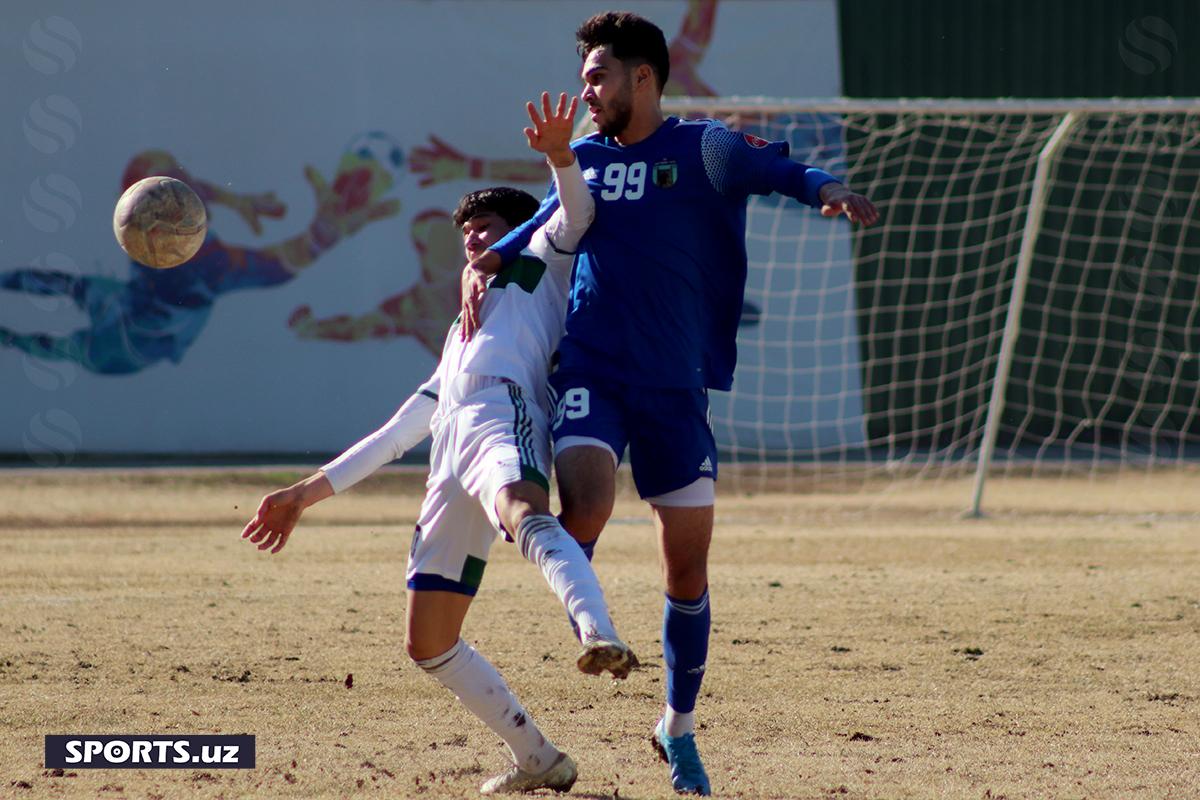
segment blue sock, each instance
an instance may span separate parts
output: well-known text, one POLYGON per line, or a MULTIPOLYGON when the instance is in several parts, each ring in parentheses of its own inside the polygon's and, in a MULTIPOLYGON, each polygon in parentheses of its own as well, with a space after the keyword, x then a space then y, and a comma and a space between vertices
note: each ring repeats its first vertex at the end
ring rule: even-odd
MULTIPOLYGON (((587 544, 579 543, 580 547, 585 554, 589 562, 592 561, 595 547, 598 541, 598 537, 587 544)), ((560 525, 562 525, 562 517, 560 514, 557 518, 560 525)), ((564 530, 566 529, 564 524, 564 530)))
POLYGON ((592 560, 595 547, 598 541, 598 538, 584 544, 580 543, 580 546, 587 558, 589 562, 592 560))
MULTIPOLYGON (((580 547, 589 562, 592 562, 595 547, 599 539, 597 538, 586 544, 580 543, 580 547)), ((577 623, 568 611, 567 617, 572 630, 576 639, 581 639, 579 628, 577 623)), ((563 517, 559 516, 558 521, 561 525, 563 517)))
POLYGON ((667 704, 677 712, 688 713, 693 712, 703 677, 707 655, 711 615, 708 595, 706 591, 696 600, 680 600, 667 595, 664 607, 663 636, 664 657, 667 670, 667 704))

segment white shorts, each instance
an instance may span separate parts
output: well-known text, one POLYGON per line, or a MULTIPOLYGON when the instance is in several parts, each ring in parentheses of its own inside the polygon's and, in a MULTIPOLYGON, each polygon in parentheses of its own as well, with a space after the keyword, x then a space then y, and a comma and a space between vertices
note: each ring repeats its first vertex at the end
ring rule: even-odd
POLYGON ((411 546, 407 572, 407 588, 415 590, 442 590, 474 595, 478 589, 492 542, 503 531, 495 509, 496 498, 501 488, 521 480, 535 481, 548 490, 550 451, 548 421, 543 409, 514 384, 502 383, 473 393, 460 407, 442 421, 433 432, 430 473, 425 496, 411 546))

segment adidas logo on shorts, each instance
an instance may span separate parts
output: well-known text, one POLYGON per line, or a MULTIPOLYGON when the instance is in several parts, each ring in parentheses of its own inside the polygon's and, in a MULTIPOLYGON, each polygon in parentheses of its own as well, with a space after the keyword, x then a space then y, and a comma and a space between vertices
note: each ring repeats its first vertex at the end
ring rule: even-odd
POLYGON ((713 472, 713 468, 712 463, 710 457, 706 456, 701 463, 699 467, 699 472, 711 474, 713 472))

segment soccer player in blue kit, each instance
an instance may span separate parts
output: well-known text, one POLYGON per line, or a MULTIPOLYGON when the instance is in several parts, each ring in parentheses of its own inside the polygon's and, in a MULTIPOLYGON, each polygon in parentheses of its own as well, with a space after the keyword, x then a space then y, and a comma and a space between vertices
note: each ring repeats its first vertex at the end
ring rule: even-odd
MULTIPOLYGON (((578 246, 558 367, 549 381, 558 402, 553 431, 563 524, 589 556, 614 507, 616 467, 628 446, 635 486, 652 508, 660 543, 666 593, 662 636, 667 673, 666 708, 651 737, 655 748, 670 768, 673 787, 678 793, 710 794, 710 784, 694 741, 694 710, 706 664, 710 623, 707 558, 713 528, 717 450, 708 419, 707 389, 730 390, 736 361, 736 337, 748 267, 744 241, 748 195, 778 192, 817 208, 828 218, 844 214, 852 221, 871 226, 879 217, 873 204, 822 170, 788 159, 788 143, 766 141, 710 120, 687 121, 662 115, 661 96, 669 71, 668 49, 662 31, 648 20, 627 12, 606 12, 586 20, 576 33, 585 87, 581 95, 599 132, 571 143, 597 202, 594 222, 578 246)), ((469 336, 477 322, 477 301, 486 277, 514 259, 558 205, 552 188, 537 215, 474 260, 463 273, 463 335, 469 336)))

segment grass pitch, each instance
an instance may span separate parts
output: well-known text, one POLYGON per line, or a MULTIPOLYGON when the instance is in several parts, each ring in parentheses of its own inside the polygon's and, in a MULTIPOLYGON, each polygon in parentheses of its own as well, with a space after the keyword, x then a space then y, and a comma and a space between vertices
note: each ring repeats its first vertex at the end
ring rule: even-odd
MULTIPOLYGON (((1188 798, 1200 795, 1200 525, 1193 473, 1073 481, 1009 480, 989 486, 987 520, 959 519, 970 487, 964 482, 904 486, 881 495, 721 496, 711 569, 714 628, 697 734, 718 798, 1188 798)), ((300 473, 179 471, 6 472, 0 504, 0 796, 17 798, 468 797, 506 762, 501 743, 403 655, 403 570, 422 489, 422 474, 391 471, 311 510, 282 554, 267 557, 237 537, 262 495, 300 473), (52 733, 255 734, 256 770, 45 770, 42 737, 52 733)), ((590 798, 673 798, 647 740, 662 703, 661 594, 654 535, 644 506, 626 492, 597 550, 596 565, 618 624, 645 664, 624 683, 579 675, 565 615, 535 569, 498 542, 463 634, 497 665, 546 733, 577 759, 581 775, 572 795, 590 798)))

